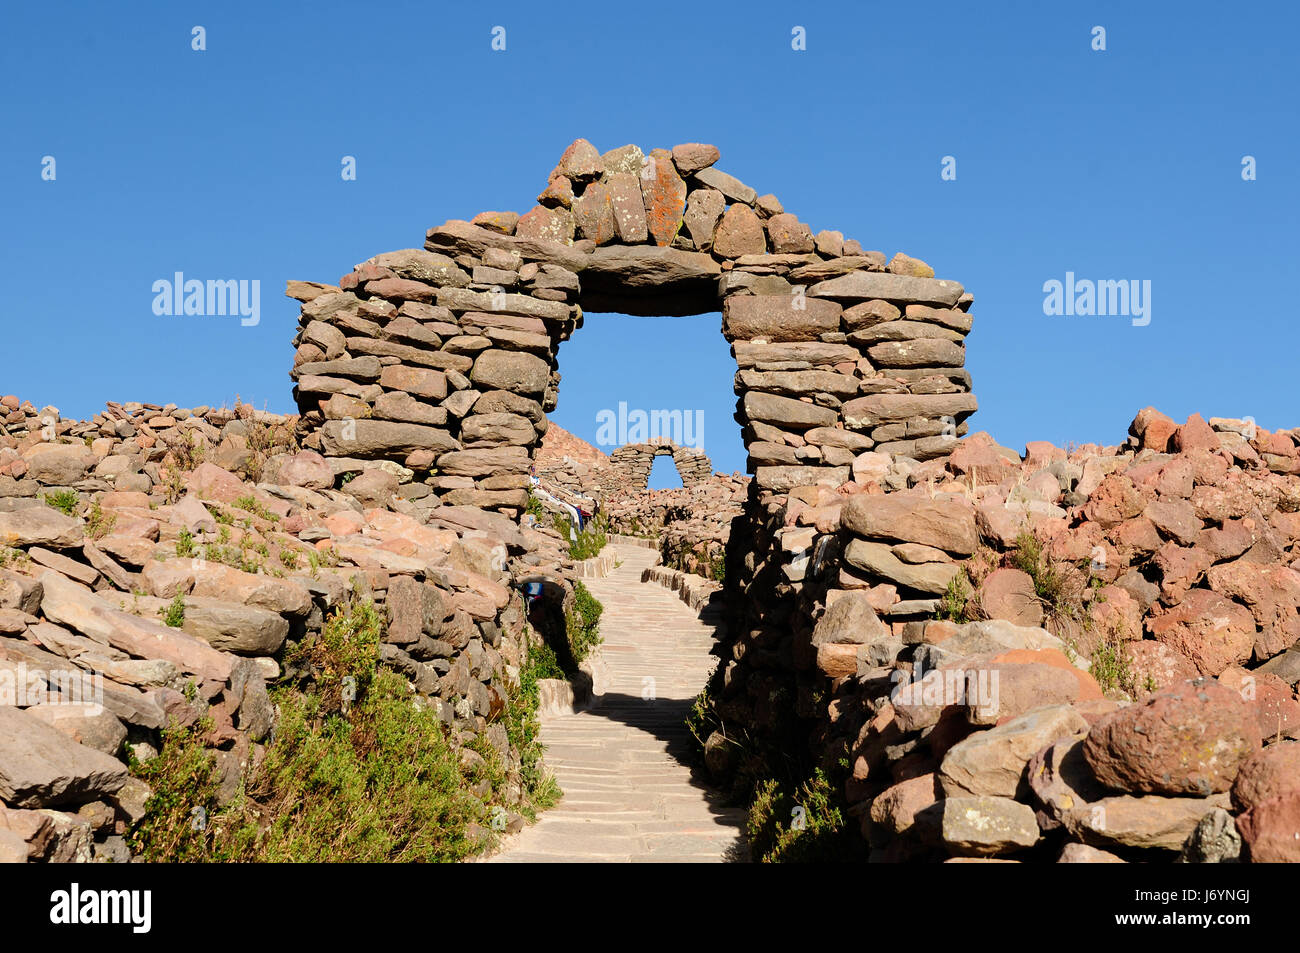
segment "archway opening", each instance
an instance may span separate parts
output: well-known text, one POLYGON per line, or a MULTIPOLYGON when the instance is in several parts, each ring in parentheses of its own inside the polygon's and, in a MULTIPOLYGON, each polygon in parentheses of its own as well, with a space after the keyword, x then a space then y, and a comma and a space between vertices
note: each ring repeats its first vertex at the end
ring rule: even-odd
POLYGON ((679 488, 684 486, 684 482, 671 455, 661 454, 654 459, 648 482, 648 489, 653 490, 679 488))
POLYGON ((646 445, 661 456, 644 458, 645 475, 656 474, 650 488, 684 485, 672 455, 676 447, 706 453, 715 471, 746 471, 746 452, 741 429, 735 418, 736 400, 733 384, 737 366, 729 345, 720 331, 721 315, 716 312, 676 317, 652 317, 610 313, 585 313, 583 326, 559 347, 558 358, 560 374, 556 408, 548 414, 549 421, 608 456, 630 445, 646 445))

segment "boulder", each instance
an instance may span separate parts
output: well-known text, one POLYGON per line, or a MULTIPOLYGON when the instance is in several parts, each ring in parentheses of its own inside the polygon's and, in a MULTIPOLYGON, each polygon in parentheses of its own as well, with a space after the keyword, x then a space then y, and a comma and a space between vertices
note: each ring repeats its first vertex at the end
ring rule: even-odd
POLYGON ((974 797, 950 796, 938 803, 942 814, 942 840, 949 850, 959 855, 988 856, 1014 852, 1032 847, 1038 841, 1040 834, 1032 809, 1008 797, 978 796, 974 797))
POLYGON ((1226 795, 1217 795, 1207 798, 1149 796, 1115 796, 1104 798, 1066 813, 1064 817, 1064 826, 1072 835, 1094 846, 1109 847, 1149 848, 1178 852, 1196 829, 1202 818, 1226 805, 1226 795))
POLYGON ((1056 706, 1037 709, 994 728, 974 734, 949 749, 940 767, 939 780, 945 796, 988 795, 1011 798, 1029 790, 1025 776, 1027 766, 1035 754, 1059 739, 1076 735, 1087 730, 1087 722, 1071 706, 1056 706))
POLYGON ((1204 796, 1227 791, 1243 762, 1260 746, 1259 729, 1253 713, 1240 696, 1212 679, 1198 678, 1149 696, 1139 702, 1103 717, 1090 729, 1083 753, 1098 779, 1112 789, 1137 793, 1204 796))
POLYGON ((953 495, 932 497, 923 493, 902 492, 886 494, 855 494, 841 510, 841 525, 858 535, 870 539, 889 539, 928 545, 955 555, 964 556, 973 553, 978 541, 974 507, 964 498, 953 495))
POLYGON ((136 658, 170 662, 182 671, 217 681, 226 681, 233 666, 233 658, 215 650, 201 640, 160 623, 141 618, 116 608, 105 599, 53 572, 47 571, 40 578, 44 588, 41 608, 47 619, 74 629, 92 640, 109 645, 136 658))
POLYGON ((23 548, 35 545, 61 549, 70 548, 80 544, 83 537, 83 523, 47 506, 31 506, 9 511, 0 511, 0 546, 23 548))
POLYGON ((10 805, 23 808, 36 808, 84 802, 108 797, 122 787, 128 776, 126 765, 102 752, 78 743, 66 734, 39 718, 13 707, 0 706, 0 799, 10 805))

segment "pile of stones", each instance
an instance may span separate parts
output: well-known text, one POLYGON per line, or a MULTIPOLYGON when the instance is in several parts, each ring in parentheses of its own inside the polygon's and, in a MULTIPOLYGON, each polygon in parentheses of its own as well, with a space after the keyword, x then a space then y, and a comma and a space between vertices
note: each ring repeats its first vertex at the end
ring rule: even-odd
POLYGON ((572 591, 572 565, 546 535, 480 509, 422 507, 397 495, 398 480, 378 464, 351 477, 353 464, 277 444, 268 433, 293 434, 297 421, 238 405, 232 410, 114 403, 91 421, 75 421, 5 396, 0 458, 0 854, 5 860, 128 860, 124 834, 143 817, 151 791, 127 769, 128 752, 144 763, 158 754, 163 728, 212 722, 202 739, 216 757, 222 799, 233 797, 246 768, 259 760, 277 719, 266 688, 280 677, 285 648, 319 631, 330 615, 356 597, 375 601, 386 622, 380 660, 407 677, 414 698, 436 709, 461 760, 467 788, 481 789, 488 770, 479 751, 494 750, 508 773, 506 789, 511 805, 520 800, 519 759, 500 716, 533 642, 511 572, 516 563, 572 591))
MULTIPOLYGON (((720 716, 757 737, 788 738, 788 714, 769 701, 779 692, 793 698, 809 757, 830 772, 843 760, 851 766, 842 792, 879 860, 997 857, 1028 860, 1109 861, 1181 856, 1186 860, 1299 860, 1300 776, 1294 769, 1300 726, 1300 653, 1293 649, 1300 627, 1300 431, 1267 432, 1248 421, 1193 416, 1180 426, 1149 407, 1136 417, 1125 445, 1064 450, 1036 442, 1021 455, 978 433, 941 460, 925 462, 883 453, 848 484, 800 488, 766 503, 768 517, 745 554, 733 547, 727 573, 732 624, 713 685, 720 716)), ((720 730, 707 746, 711 766, 722 778, 735 768, 735 751, 720 730)))

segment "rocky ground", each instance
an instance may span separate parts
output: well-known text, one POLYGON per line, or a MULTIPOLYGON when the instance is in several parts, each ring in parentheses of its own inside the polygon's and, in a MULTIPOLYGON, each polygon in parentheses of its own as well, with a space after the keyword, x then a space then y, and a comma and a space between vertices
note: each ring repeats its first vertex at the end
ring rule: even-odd
MULTIPOLYGON (((794 666, 830 680, 815 743, 825 765, 847 759, 843 788, 850 813, 880 860, 998 858, 1074 861, 1300 859, 1300 774, 1297 765, 1300 598, 1300 430, 1269 433, 1246 421, 1192 417, 1181 426, 1149 408, 1137 416, 1125 445, 1067 450, 1036 442, 1022 455, 979 433, 962 442, 949 457, 924 463, 871 451, 854 458, 852 483, 800 489, 772 504, 786 577, 803 579, 804 609, 794 621, 794 666)), ((761 667, 742 661, 762 653, 761 630, 739 634, 716 682, 724 721, 763 720, 755 696, 772 683, 761 667)), ((726 776, 740 756, 723 725, 706 746, 716 774, 726 776)))
MULTIPOLYGON (((950 456, 924 462, 872 449, 854 456, 851 482, 762 496, 772 527, 770 550, 755 546, 737 586, 762 576, 760 564, 770 558, 799 600, 784 624, 794 670, 828 688, 822 706, 803 707, 822 761, 845 760, 841 791, 854 827, 876 859, 1295 861, 1300 815, 1300 650, 1300 431, 1267 432, 1248 421, 1192 418, 1180 425, 1149 408, 1136 417, 1124 445, 1063 449, 1036 442, 1020 454, 979 433, 960 442, 950 456)), ((530 645, 515 582, 543 578, 565 593, 579 573, 558 532, 469 507, 405 498, 382 462, 364 466, 293 448, 294 419, 252 410, 119 405, 82 422, 5 397, 0 456, 0 846, 9 860, 129 860, 129 830, 143 817, 152 792, 127 766, 156 756, 165 726, 211 721, 205 737, 230 794, 272 736, 276 714, 267 691, 281 676, 282 653, 357 592, 376 601, 388 622, 382 656, 440 715, 470 764, 480 737, 518 764, 498 715, 530 645)), ((721 575, 733 525, 755 493, 748 479, 717 476, 696 486, 606 499, 612 529, 652 538, 670 564, 654 569, 669 586, 721 575)), ((759 631, 733 626, 714 682, 719 723, 703 749, 710 771, 725 780, 739 763, 727 723, 764 724, 755 696, 769 683, 759 631)))
POLYGON ((510 564, 516 560, 570 591, 574 570, 557 535, 475 509, 405 500, 382 463, 363 467, 293 447, 295 421, 237 404, 234 409, 114 404, 88 422, 63 419, 57 411, 6 397, 0 403, 0 816, 0 854, 7 860, 128 860, 127 836, 151 803, 151 791, 127 766, 157 757, 165 727, 207 725, 204 742, 216 759, 223 797, 231 797, 250 764, 259 763, 277 718, 266 687, 280 679, 285 647, 321 630, 324 619, 354 596, 376 601, 387 623, 380 658, 408 679, 411 695, 436 709, 466 771, 466 784, 483 793, 480 751, 495 752, 511 773, 504 783, 507 830, 521 825, 519 759, 501 719, 509 691, 529 650, 522 599, 511 588, 510 564))

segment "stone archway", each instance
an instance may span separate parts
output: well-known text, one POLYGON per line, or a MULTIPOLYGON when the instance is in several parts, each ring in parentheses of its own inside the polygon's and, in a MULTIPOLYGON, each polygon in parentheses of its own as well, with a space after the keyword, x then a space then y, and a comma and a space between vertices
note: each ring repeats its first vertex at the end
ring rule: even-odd
POLYGON ((703 450, 690 447, 680 446, 667 439, 662 440, 625 445, 614 450, 610 455, 611 464, 616 467, 623 484, 633 492, 646 490, 655 458, 659 456, 668 456, 672 458, 685 487, 695 486, 707 481, 713 473, 712 463, 703 450))
POLYGON ((926 264, 900 254, 889 260, 834 231, 813 232, 777 202, 717 168, 718 150, 696 143, 643 153, 633 145, 602 153, 580 138, 565 151, 533 209, 524 214, 489 212, 429 229, 423 248, 383 253, 357 266, 335 286, 290 281, 288 294, 303 302, 293 376, 305 446, 322 451, 338 473, 384 463, 410 486, 407 499, 499 510, 515 516, 526 504, 530 467, 558 396, 558 350, 591 310, 650 315, 722 314, 722 330, 736 358, 737 418, 758 489, 776 493, 819 482, 844 483, 859 453, 878 448, 922 459, 947 454, 977 406, 963 362, 971 299, 957 282, 936 279, 926 264))

